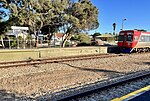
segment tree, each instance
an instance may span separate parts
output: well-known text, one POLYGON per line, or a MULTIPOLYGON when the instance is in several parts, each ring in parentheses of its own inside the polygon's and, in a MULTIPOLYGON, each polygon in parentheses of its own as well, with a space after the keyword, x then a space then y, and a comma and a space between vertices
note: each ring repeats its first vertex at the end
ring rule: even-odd
MULTIPOLYGON (((36 38, 37 41, 36 41, 38 44, 38 34, 43 27, 49 25, 54 25, 54 24, 57 20, 59 18, 57 13, 58 13, 55 8, 53 4, 53 1, 49 0, 30 0, 32 1, 26 0, 3 0, 3 3, 4 1, 6 6, 9 10, 11 14, 10 17, 10 18, 12 17, 16 18, 18 23, 17 25, 21 26, 25 26, 29 27, 30 31, 30 32, 35 34, 36 38)), ((59 0, 54 1, 56 2, 59 0)), ((36 46, 38 45, 37 43, 36 46)))
POLYGON ((80 43, 84 43, 89 44, 91 41, 90 37, 86 34, 79 34, 78 38, 79 37, 78 41, 79 39, 80 43))
POLYGON ((98 9, 92 4, 90 0, 79 0, 79 2, 76 2, 71 5, 66 11, 64 17, 65 22, 66 22, 68 23, 64 25, 66 29, 65 34, 66 34, 66 38, 64 40, 62 44, 62 48, 63 47, 65 46, 65 42, 72 36, 72 34, 81 32, 82 31, 90 30, 95 29, 99 26, 98 19, 98 9))
POLYGON ((4 21, 0 22, 0 39, 2 43, 3 48, 5 48, 5 47, 3 40, 4 36, 5 38, 5 34, 10 28, 10 26, 11 20, 7 21, 4 21))
POLYGON ((81 34, 76 34, 72 36, 70 40, 75 41, 77 41, 79 46, 81 46, 90 45, 91 41, 91 39, 88 34, 82 33, 83 34, 79 33, 81 34))
POLYGON ((0 35, 2 35, 6 32, 8 28, 7 29, 8 23, 9 22, 4 20, 4 19, 8 14, 9 13, 5 12, 6 8, 5 0, 0 0, 0 35))
POLYGON ((79 41, 79 35, 78 34, 74 34, 70 39, 72 41, 79 41))
POLYGON ((5 11, 6 9, 6 7, 5 0, 0 0, 0 22, 4 21, 2 20, 9 14, 5 11))
POLYGON ((62 47, 64 47, 67 40, 71 38, 71 36, 75 33, 83 32, 84 31, 96 29, 99 25, 98 20, 98 9, 92 4, 90 0, 79 0, 78 2, 74 2, 71 0, 1 0, 5 8, 9 9, 10 18, 12 18, 16 20, 15 25, 24 26, 30 27, 29 28, 31 33, 32 32, 36 35, 37 43, 38 41, 38 34, 41 29, 42 31, 42 28, 48 28, 49 32, 48 32, 50 37, 51 36, 56 32, 59 30, 63 30, 66 35, 65 39, 63 40, 62 47))

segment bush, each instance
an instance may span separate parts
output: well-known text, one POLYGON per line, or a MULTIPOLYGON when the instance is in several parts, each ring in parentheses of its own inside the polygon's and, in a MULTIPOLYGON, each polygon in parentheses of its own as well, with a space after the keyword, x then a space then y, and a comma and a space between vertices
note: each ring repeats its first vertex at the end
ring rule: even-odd
POLYGON ((65 44, 65 47, 69 47, 70 45, 71 44, 67 41, 65 44))
POLYGON ((17 47, 17 43, 16 40, 13 40, 12 45, 11 43, 11 47, 17 47))

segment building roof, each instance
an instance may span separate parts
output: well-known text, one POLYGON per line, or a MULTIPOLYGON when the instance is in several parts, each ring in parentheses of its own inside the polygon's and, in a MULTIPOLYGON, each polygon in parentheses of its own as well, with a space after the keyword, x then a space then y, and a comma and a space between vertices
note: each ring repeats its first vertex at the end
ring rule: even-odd
POLYGON ((15 34, 13 32, 13 30, 8 30, 6 33, 6 35, 14 35, 15 36, 15 34))
POLYGON ((55 36, 59 38, 63 37, 65 35, 62 33, 55 33, 55 36))
POLYGON ((103 34, 95 37, 100 38, 113 38, 115 36, 111 34, 103 34))

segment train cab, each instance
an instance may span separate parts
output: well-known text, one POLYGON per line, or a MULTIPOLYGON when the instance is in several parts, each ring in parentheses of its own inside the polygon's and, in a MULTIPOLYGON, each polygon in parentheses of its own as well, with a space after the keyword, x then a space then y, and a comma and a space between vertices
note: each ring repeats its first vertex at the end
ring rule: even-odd
POLYGON ((146 32, 137 30, 124 30, 126 31, 122 31, 119 33, 118 42, 118 47, 120 52, 127 53, 131 53, 133 51, 139 52, 142 51, 149 51, 150 49, 150 32, 146 32))
POLYGON ((129 53, 133 50, 133 46, 134 48, 138 42, 139 38, 139 34, 141 34, 137 31, 133 30, 125 30, 127 31, 122 31, 119 33, 118 42, 118 46, 120 51, 125 53, 129 53))
POLYGON ((118 42, 118 46, 120 51, 123 52, 130 52, 132 49, 133 35, 133 31, 128 32, 130 31, 122 31, 119 33, 118 42))

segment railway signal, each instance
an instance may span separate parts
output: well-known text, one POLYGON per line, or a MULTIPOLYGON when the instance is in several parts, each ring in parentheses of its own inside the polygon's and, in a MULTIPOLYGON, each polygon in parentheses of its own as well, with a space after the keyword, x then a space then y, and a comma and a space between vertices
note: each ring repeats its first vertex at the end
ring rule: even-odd
POLYGON ((113 35, 115 35, 116 25, 116 23, 113 23, 113 35))

